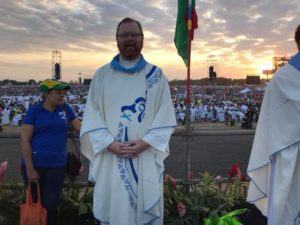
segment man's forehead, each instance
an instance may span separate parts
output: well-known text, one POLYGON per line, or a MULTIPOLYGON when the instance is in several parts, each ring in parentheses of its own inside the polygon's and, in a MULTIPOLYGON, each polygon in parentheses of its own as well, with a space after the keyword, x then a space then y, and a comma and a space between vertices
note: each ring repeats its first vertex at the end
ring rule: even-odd
POLYGON ((138 25, 134 22, 127 22, 129 23, 124 23, 120 25, 119 29, 119 33, 124 32, 132 31, 137 32, 141 31, 140 30, 138 25))

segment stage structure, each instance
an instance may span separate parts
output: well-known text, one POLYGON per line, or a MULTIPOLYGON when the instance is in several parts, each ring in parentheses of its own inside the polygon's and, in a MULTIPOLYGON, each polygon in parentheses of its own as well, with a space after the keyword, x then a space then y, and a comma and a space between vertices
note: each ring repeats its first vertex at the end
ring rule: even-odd
POLYGON ((249 85, 260 85, 260 75, 258 71, 254 69, 247 69, 246 76, 246 84, 249 85))
POLYGON ((268 81, 268 76, 274 74, 277 70, 278 69, 288 63, 288 61, 292 58, 290 57, 273 57, 272 62, 273 60, 273 69, 267 70, 262 70, 263 74, 267 75, 267 79, 268 81))
POLYGON ((83 78, 83 84, 88 85, 90 85, 91 82, 93 77, 92 75, 84 75, 83 78))
POLYGON ((51 65, 52 73, 52 78, 56 80, 61 80, 61 51, 56 50, 52 50, 52 61, 51 65))
POLYGON ((81 73, 78 73, 79 80, 79 84, 90 85, 91 81, 92 81, 92 77, 94 76, 90 75, 87 75, 80 72, 81 73))
POLYGON ((249 85, 260 85, 260 76, 258 75, 247 75, 246 80, 246 84, 249 85))

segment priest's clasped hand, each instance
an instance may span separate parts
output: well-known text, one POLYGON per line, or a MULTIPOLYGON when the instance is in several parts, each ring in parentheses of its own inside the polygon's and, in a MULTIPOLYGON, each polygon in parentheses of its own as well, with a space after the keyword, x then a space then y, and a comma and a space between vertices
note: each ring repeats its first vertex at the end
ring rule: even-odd
POLYGON ((108 146, 108 151, 118 156, 118 157, 127 158, 133 158, 137 157, 139 153, 143 152, 145 150, 150 147, 150 145, 142 140, 137 140, 135 141, 129 141, 125 143, 115 142, 108 146))

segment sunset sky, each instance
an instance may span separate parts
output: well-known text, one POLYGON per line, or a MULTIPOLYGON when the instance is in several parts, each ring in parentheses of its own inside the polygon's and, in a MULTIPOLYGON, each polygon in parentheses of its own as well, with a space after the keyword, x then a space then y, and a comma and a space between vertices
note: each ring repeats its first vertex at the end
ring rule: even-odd
MULTIPOLYGON (((177 9, 177 0, 34 0, 0 0, 0 80, 7 79, 14 79, 20 81, 25 81, 30 79, 41 80, 51 77, 51 68, 52 50, 60 50, 62 54, 62 80, 67 81, 77 81, 81 72, 84 78, 91 77, 97 68, 109 62, 118 52, 115 40, 115 32, 118 22, 125 17, 131 17, 140 21, 143 27, 145 36, 143 54, 146 60, 161 67, 169 79, 184 79, 186 75, 186 68, 182 60, 178 55, 173 41, 174 37, 177 9)), ((213 59, 219 77, 234 78, 245 78, 247 74, 261 74, 262 69, 272 69, 272 56, 290 56, 296 53, 296 46, 293 38, 294 30, 300 22, 300 0, 196 0, 196 9, 198 16, 198 28, 195 32, 194 39, 192 43, 192 56, 191 78, 196 79, 207 77, 208 72, 209 59, 213 59)))

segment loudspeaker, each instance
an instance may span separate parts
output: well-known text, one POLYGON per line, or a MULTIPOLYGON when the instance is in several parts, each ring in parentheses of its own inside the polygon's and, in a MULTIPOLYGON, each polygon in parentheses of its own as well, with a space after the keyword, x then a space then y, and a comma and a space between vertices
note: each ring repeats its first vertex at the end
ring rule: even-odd
POLYGON ((56 80, 60 80, 61 78, 61 71, 60 64, 59 63, 55 63, 55 71, 54 69, 55 73, 55 78, 56 80))
POLYGON ((209 78, 210 80, 214 80, 216 78, 217 74, 214 70, 214 67, 213 66, 209 66, 209 78))

